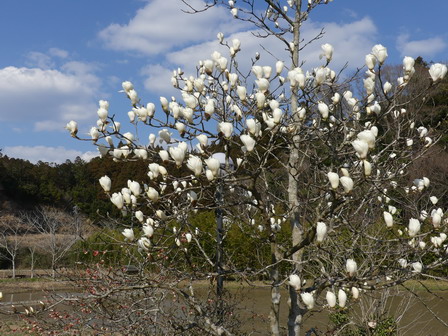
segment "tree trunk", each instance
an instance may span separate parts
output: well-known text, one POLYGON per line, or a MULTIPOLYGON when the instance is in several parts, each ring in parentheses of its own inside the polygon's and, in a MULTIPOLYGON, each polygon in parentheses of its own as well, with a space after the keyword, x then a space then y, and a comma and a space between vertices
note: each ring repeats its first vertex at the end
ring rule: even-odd
POLYGON ((16 275, 15 262, 15 258, 13 255, 12 262, 12 278, 15 279, 16 275))
MULTIPOLYGON (((298 165, 299 161, 299 144, 300 138, 297 134, 297 129, 293 139, 290 150, 288 173, 288 196, 289 206, 291 213, 290 219, 292 228, 292 245, 294 246, 300 243, 303 238, 303 226, 300 222, 298 190, 298 185, 297 181, 299 169, 298 165)), ((293 336, 298 336, 300 333, 300 328, 304 310, 300 308, 299 296, 293 288, 289 288, 289 297, 288 335, 293 336)), ((292 68, 299 66, 299 49, 300 37, 302 0, 296 0, 296 13, 293 30, 293 40, 294 46, 292 52, 292 68)), ((298 101, 297 88, 291 89, 291 111, 294 127, 298 127, 300 122, 299 116, 297 115, 298 101)), ((303 251, 299 250, 291 256, 295 264, 294 268, 296 274, 303 279, 301 263, 303 251)))
POLYGON ((54 280, 55 276, 55 266, 56 264, 55 255, 53 252, 52 259, 52 277, 54 280))
POLYGON ((271 243, 271 259, 273 266, 271 270, 271 278, 272 282, 271 289, 271 308, 269 317, 270 321, 271 334, 274 336, 279 336, 280 334, 279 316, 280 304, 280 299, 281 297, 279 285, 280 281, 279 280, 279 273, 277 261, 277 243, 275 242, 275 238, 271 238, 274 240, 271 243))
POLYGON ((30 267, 30 277, 33 278, 34 278, 34 262, 35 264, 34 257, 35 251, 32 249, 30 249, 30 259, 31 257, 30 264, 31 262, 30 267))

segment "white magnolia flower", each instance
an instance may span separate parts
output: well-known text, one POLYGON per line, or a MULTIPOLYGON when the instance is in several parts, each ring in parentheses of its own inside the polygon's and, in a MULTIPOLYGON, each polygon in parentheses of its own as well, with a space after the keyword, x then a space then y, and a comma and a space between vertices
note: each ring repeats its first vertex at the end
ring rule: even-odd
POLYGON ((123 137, 127 144, 131 144, 135 139, 135 137, 132 132, 127 132, 123 134, 123 137))
POLYGON ((161 219, 162 220, 166 220, 168 218, 164 211, 162 210, 157 210, 156 213, 157 217, 161 219))
POLYGON ((218 40, 221 44, 222 43, 224 38, 224 34, 221 32, 220 31, 217 35, 218 40))
POLYGON ((315 71, 315 80, 317 85, 319 85, 325 82, 327 75, 327 68, 323 68, 321 67, 316 70, 315 71))
POLYGON ((220 161, 217 159, 213 157, 209 157, 211 158, 205 160, 205 162, 207 166, 211 172, 214 177, 216 177, 218 174, 220 167, 220 161))
POLYGON ((345 307, 347 299, 347 295, 343 289, 339 289, 338 294, 338 302, 340 307, 343 308, 345 307))
POLYGON ((186 130, 186 125, 180 122, 176 122, 175 125, 176 128, 180 135, 183 136, 186 130))
POLYGON ((373 149, 375 147, 375 143, 376 137, 373 131, 371 130, 365 130, 357 134, 357 138, 367 143, 369 148, 369 149, 373 149))
POLYGON ((430 199, 430 200, 433 205, 437 204, 438 200, 439 199, 435 196, 431 196, 430 199))
POLYGON ((160 150, 159 153, 159 155, 162 160, 163 162, 164 160, 164 162, 169 160, 169 153, 165 150, 160 150))
POLYGON ((447 66, 444 64, 437 63, 430 66, 429 73, 431 77, 434 82, 440 80, 444 78, 447 73, 447 66))
POLYGON ((169 149, 169 153, 173 159, 176 163, 177 167, 178 167, 182 166, 186 153, 186 152, 183 148, 178 145, 178 147, 170 147, 169 149))
POLYGON ((321 115, 324 120, 327 119, 329 114, 329 110, 328 105, 327 105, 323 102, 319 102, 318 105, 318 109, 321 115))
POLYGON ((387 49, 383 46, 380 44, 376 45, 372 48, 372 53, 376 58, 380 64, 383 64, 385 60, 388 56, 387 49))
POLYGON ((292 287, 297 291, 299 291, 301 287, 301 281, 300 277, 296 274, 291 274, 289 277, 289 282, 288 282, 291 287, 292 287))
POLYGON ((411 218, 409 221, 408 230, 409 232, 409 236, 412 237, 416 236, 419 233, 421 225, 419 220, 414 218, 411 218))
POLYGON ((370 162, 366 160, 364 160, 363 159, 362 164, 364 168, 364 172, 365 176, 370 176, 372 171, 372 166, 370 162))
POLYGON ((195 204, 198 198, 198 196, 196 192, 194 191, 189 191, 187 195, 188 200, 193 203, 193 205, 195 204))
POLYGON ((432 219, 432 223, 434 227, 435 228, 439 228, 441 224, 442 220, 442 217, 438 212, 434 212, 431 218, 432 219))
POLYGON ((272 67, 270 66, 264 66, 262 67, 263 69, 263 74, 264 78, 269 79, 271 77, 272 71, 272 67))
POLYGON ((237 86, 238 78, 238 74, 234 73, 230 73, 229 76, 229 81, 232 87, 233 87, 237 86))
POLYGON ((313 309, 314 305, 314 298, 312 294, 307 292, 303 293, 301 293, 301 297, 304 304, 306 305, 307 309, 313 309))
POLYGON ((413 264, 412 262, 412 267, 416 273, 421 273, 423 268, 423 267, 422 263, 418 262, 414 262, 413 264))
POLYGON ((341 96, 337 91, 332 97, 331 99, 334 105, 338 104, 340 102, 341 96))
POLYGON ((279 108, 275 108, 272 113, 274 123, 277 124, 279 124, 281 120, 283 115, 283 111, 279 108))
POLYGON ((122 232, 123 236, 124 234, 125 240, 132 241, 135 239, 133 230, 131 229, 124 229, 122 232))
POLYGON ((208 139, 207 135, 203 134, 201 134, 196 137, 201 145, 202 147, 206 147, 208 144, 208 139))
POLYGON ((143 222, 144 220, 144 215, 142 211, 139 210, 135 212, 135 216, 138 221, 143 222))
POLYGON ((358 288, 357 287, 353 287, 351 288, 352 294, 352 296, 355 300, 359 298, 359 293, 360 293, 358 288))
POLYGON ((375 83, 370 77, 368 78, 363 80, 365 90, 366 90, 367 95, 372 95, 370 94, 374 93, 375 87, 375 83))
POLYGON ((232 46, 235 51, 239 51, 241 46, 241 44, 240 40, 235 38, 235 39, 232 40, 232 46))
POLYGON ((321 56, 325 56, 327 60, 327 62, 330 62, 333 56, 334 49, 332 45, 327 43, 325 45, 324 43, 321 47, 323 51, 323 55, 321 56))
POLYGON ((124 205, 124 199, 122 194, 120 193, 113 193, 111 196, 111 201, 118 209, 122 209, 124 205))
POLYGON ((326 295, 326 299, 329 307, 332 308, 336 306, 336 296, 333 292, 329 291, 327 291, 326 295))
POLYGON ((153 236, 154 232, 153 226, 148 224, 144 224, 142 227, 143 232, 144 236, 149 237, 147 238, 151 238, 153 236))
POLYGON ((349 177, 347 176, 344 176, 340 177, 340 182, 342 186, 344 189, 345 193, 350 193, 353 188, 354 184, 353 180, 349 177))
POLYGON ((99 179, 99 182, 101 186, 105 192, 109 192, 111 188, 111 179, 106 175, 99 179))
POLYGON ((68 123, 67 123, 65 127, 70 133, 72 137, 75 137, 78 131, 78 126, 77 122, 72 120, 68 123))
POLYGON ((220 71, 225 71, 227 67, 228 62, 227 58, 223 57, 220 57, 217 61, 217 63, 219 67, 222 70, 220 71))
POLYGON ((241 101, 245 101, 247 97, 247 92, 246 87, 242 86, 237 86, 237 92, 238 96, 241 101))
POLYGON ((240 136, 240 138, 246 148, 247 151, 250 152, 253 150, 256 143, 256 142, 250 135, 244 134, 240 136))
POLYGON ((383 90, 385 94, 389 93, 392 89, 392 84, 390 82, 386 82, 385 84, 384 82, 383 89, 383 90))
POLYGON ((386 211, 384 211, 383 214, 384 220, 386 224, 387 227, 392 227, 393 225, 393 218, 392 214, 386 211))
POLYGON ((355 150, 357 154, 360 159, 364 159, 366 158, 368 153, 369 147, 368 143, 362 140, 356 139, 351 143, 355 150))
POLYGON ((214 65, 214 61, 209 59, 203 61, 203 68, 205 72, 209 75, 211 75, 213 71, 214 65))
POLYGON ((276 74, 279 75, 282 71, 284 67, 284 62, 282 61, 277 61, 276 64, 276 74))
POLYGON ((157 202, 159 198, 159 194, 157 190, 152 187, 148 187, 148 189, 146 193, 149 199, 153 202, 157 202))
POLYGON ((89 134, 94 141, 98 140, 99 136, 99 132, 97 128, 95 127, 91 127, 91 130, 90 128, 89 134))
POLYGON ((376 57, 374 55, 370 54, 369 54, 365 56, 365 61, 366 65, 369 70, 373 70, 375 68, 376 62, 376 57))
POLYGON ((406 259, 400 258, 398 261, 399 265, 403 268, 406 268, 408 263, 407 263, 406 259))
POLYGON ((264 78, 261 78, 255 81, 258 87, 259 92, 264 93, 266 93, 269 89, 269 83, 268 79, 264 78))
POLYGON ((137 197, 140 195, 141 191, 141 187, 139 183, 135 181, 128 180, 128 187, 131 192, 137 197))
POLYGON ((329 172, 327 175, 328 178, 330 182, 332 189, 337 189, 339 185, 339 175, 337 173, 333 172, 329 172))
POLYGON ((229 138, 231 137, 233 131, 233 127, 232 123, 228 122, 221 122, 220 124, 219 122, 218 128, 219 132, 223 133, 224 137, 229 138))
POLYGON ((130 121, 132 124, 135 121, 136 115, 134 111, 130 111, 127 113, 130 121))
POLYGON ((132 105, 134 105, 134 106, 139 102, 139 98, 137 92, 133 89, 132 89, 128 91, 127 92, 128 97, 131 101, 132 105))
POLYGON ((324 239, 327 233, 327 225, 323 222, 317 222, 316 231, 316 238, 317 242, 322 242, 324 239))
POLYGON ((403 60, 403 71, 404 69, 405 73, 409 73, 413 72, 414 68, 415 61, 412 57, 406 56, 403 60))
POLYGON ((167 129, 163 129, 158 132, 159 138, 160 138, 168 144, 171 142, 171 134, 167 129))
POLYGON ((208 99, 205 108, 204 106, 204 111, 207 119, 211 117, 214 114, 215 110, 215 101, 213 99, 209 99, 209 101, 208 99))
POLYGON ((443 242, 442 239, 443 238, 437 237, 431 237, 430 242, 431 240, 431 242, 434 246, 435 247, 437 248, 441 246, 443 242))
POLYGON ((251 71, 252 69, 253 74, 255 75, 257 79, 259 79, 263 77, 263 68, 261 66, 255 65, 253 65, 251 71))
POLYGON ((194 176, 199 176, 202 172, 202 161, 199 157, 192 155, 191 154, 189 158, 187 161, 187 167, 196 175, 194 176))
POLYGON ((140 250, 143 250, 148 251, 151 246, 151 243, 149 239, 145 237, 141 237, 137 242, 137 244, 140 250))
POLYGON ((122 82, 122 87, 125 92, 129 92, 129 91, 134 89, 134 88, 133 84, 129 81, 126 81, 122 82))
POLYGON ((167 113, 169 112, 169 103, 166 97, 160 97, 160 102, 163 110, 167 113))
POLYGON ((357 271, 357 262, 352 259, 347 259, 346 264, 346 270, 349 275, 351 277, 355 275, 357 271))

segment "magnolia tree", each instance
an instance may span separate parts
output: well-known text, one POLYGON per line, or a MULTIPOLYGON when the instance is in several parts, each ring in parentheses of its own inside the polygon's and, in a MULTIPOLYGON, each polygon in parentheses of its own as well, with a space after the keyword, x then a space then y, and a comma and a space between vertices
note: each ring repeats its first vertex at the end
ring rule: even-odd
MULTIPOLYGON (((134 224, 123 230, 124 246, 138 249, 132 260, 140 266, 139 277, 124 285, 115 285, 96 294, 102 297, 126 290, 166 290, 181 298, 190 311, 187 315, 173 313, 170 327, 183 315, 176 328, 184 332, 197 328, 211 334, 231 334, 221 306, 214 317, 194 294, 193 286, 188 291, 175 286, 180 280, 217 278, 219 303, 223 276, 250 281, 267 278, 271 287, 270 334, 279 335, 283 327, 291 335, 300 335, 304 317, 311 312, 324 308, 333 311, 353 304, 364 291, 377 291, 400 284, 410 279, 430 276, 431 271, 447 263, 447 220, 426 176, 412 181, 407 176, 408 167, 438 141, 437 133, 415 122, 419 104, 446 75, 447 65, 433 63, 424 79, 426 86, 418 96, 408 96, 406 86, 413 82, 414 58, 404 57, 402 75, 391 82, 385 81, 381 70, 388 56, 386 47, 376 44, 360 63, 366 63, 353 77, 363 77, 364 90, 350 90, 349 75, 331 68, 334 49, 330 44, 322 45, 321 66, 307 70, 299 52, 310 43, 301 39, 301 27, 315 7, 331 4, 329 0, 293 0, 283 1, 265 0, 265 12, 254 8, 252 1, 213 1, 205 7, 227 6, 234 18, 255 24, 262 37, 272 37, 284 42, 287 58, 267 65, 257 53, 248 72, 238 67, 239 52, 244 47, 238 39, 228 40, 221 33, 217 35, 220 45, 227 47, 228 53, 214 52, 209 58, 199 61, 196 74, 185 74, 180 68, 172 73, 171 84, 180 91, 182 99, 160 97, 159 103, 146 102, 131 82, 122 82, 123 95, 130 100, 131 109, 127 114, 114 111, 107 101, 100 100, 97 124, 90 129, 91 140, 98 148, 102 156, 111 156, 116 160, 145 160, 148 164, 147 181, 129 181, 125 187, 116 185, 105 175, 99 182, 114 205, 125 214, 132 216, 134 224), (271 257, 254 264, 236 267, 222 242, 228 229, 235 225, 261 248, 268 246, 271 257), (215 210, 218 225, 216 238, 197 229, 193 216, 215 210), (288 287, 289 310, 287 326, 281 327, 280 318, 281 287, 288 287), (136 132, 122 132, 120 126, 128 116, 136 132), (189 271, 177 271, 173 265, 180 260, 189 266, 189 271), (217 243, 217 253, 210 254, 204 245, 217 243)), ((66 125, 73 137, 79 138, 77 123, 72 121, 66 125)), ((161 300, 152 300, 159 305, 151 313, 163 311, 161 300)), ((152 323, 164 321, 151 316, 152 323)), ((189 6, 192 12, 205 10, 189 6)))

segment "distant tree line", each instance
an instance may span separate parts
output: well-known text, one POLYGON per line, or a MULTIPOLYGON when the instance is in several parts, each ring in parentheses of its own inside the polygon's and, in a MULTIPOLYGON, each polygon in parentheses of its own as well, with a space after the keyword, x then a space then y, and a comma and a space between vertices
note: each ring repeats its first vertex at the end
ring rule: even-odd
POLYGON ((3 208, 14 212, 25 210, 29 210, 42 205, 50 205, 63 210, 71 210, 75 206, 92 220, 96 221, 108 213, 113 215, 115 211, 99 185, 98 181, 101 176, 107 175, 113 178, 117 185, 125 185, 129 176, 141 181, 145 180, 146 163, 141 160, 128 162, 124 165, 119 165, 109 158, 95 158, 88 163, 78 157, 73 162, 69 160, 61 164, 48 163, 39 161, 36 165, 22 159, 11 158, 0 153, 0 184, 4 190, 0 190, 2 201, 0 207, 6 207, 5 202, 11 204, 11 209, 3 208))

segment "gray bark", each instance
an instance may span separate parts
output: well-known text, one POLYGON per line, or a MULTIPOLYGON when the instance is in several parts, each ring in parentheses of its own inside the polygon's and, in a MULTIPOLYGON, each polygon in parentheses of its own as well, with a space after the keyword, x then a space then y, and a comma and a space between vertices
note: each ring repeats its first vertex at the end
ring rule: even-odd
MULTIPOLYGON (((291 213, 290 218, 292 229, 292 246, 298 245, 303 240, 303 225, 300 221, 297 176, 299 171, 298 167, 299 159, 299 136, 294 133, 291 145, 290 152, 288 170, 288 200, 291 213)), ((290 302, 288 319, 288 335, 292 336, 296 336, 300 334, 300 327, 304 311, 300 306, 299 296, 293 287, 289 289, 290 302)), ((292 51, 292 68, 299 66, 299 45, 300 41, 301 15, 302 0, 296 0, 296 12, 293 29, 293 39, 294 47, 292 51)), ((298 102, 297 88, 291 90, 291 111, 294 125, 298 126, 300 121, 297 114, 298 102)), ((295 273, 301 277, 302 272, 300 263, 302 259, 302 249, 292 254, 292 258, 295 263, 295 273)))

